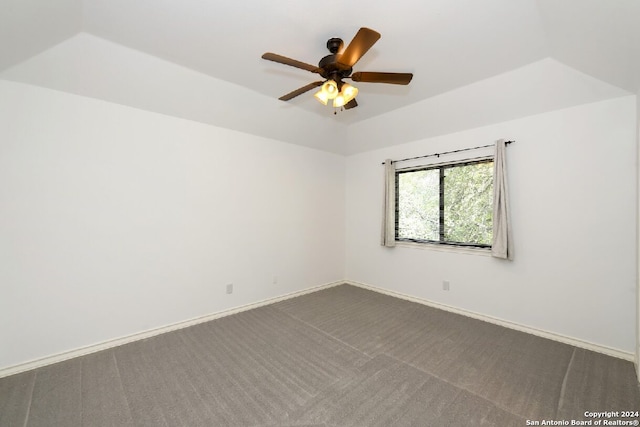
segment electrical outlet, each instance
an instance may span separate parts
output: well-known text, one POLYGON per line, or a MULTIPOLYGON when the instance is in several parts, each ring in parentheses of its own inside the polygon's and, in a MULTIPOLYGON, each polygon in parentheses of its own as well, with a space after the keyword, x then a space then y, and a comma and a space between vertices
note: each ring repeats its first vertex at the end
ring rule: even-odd
POLYGON ((443 281, 442 284, 442 289, 445 291, 449 291, 450 289, 450 282, 448 281, 443 281))
POLYGON ((230 283, 226 285, 226 293, 228 294, 232 294, 233 292, 233 283, 230 283))

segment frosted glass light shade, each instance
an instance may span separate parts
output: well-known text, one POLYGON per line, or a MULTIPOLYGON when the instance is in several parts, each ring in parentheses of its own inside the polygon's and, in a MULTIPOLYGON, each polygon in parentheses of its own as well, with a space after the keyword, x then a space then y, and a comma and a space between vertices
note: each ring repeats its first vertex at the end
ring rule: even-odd
POLYGON ((314 96, 315 98, 324 105, 327 105, 329 99, 326 93, 322 89, 315 93, 314 96))
POLYGON ((355 87, 346 83, 342 86, 341 94, 344 96, 345 102, 345 104, 352 100, 356 97, 358 93, 358 89, 355 87))
POLYGON ((326 95, 328 99, 334 99, 338 94, 339 93, 338 88, 336 82, 332 80, 329 80, 323 84, 321 89, 326 95))

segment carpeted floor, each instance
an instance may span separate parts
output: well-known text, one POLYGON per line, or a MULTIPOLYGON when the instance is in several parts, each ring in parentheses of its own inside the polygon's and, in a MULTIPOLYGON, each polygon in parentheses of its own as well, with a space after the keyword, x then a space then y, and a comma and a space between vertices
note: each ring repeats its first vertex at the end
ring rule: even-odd
POLYGON ((584 411, 640 411, 640 392, 632 363, 348 285, 343 285, 28 372, 0 379, 0 426, 299 426, 501 426, 524 426, 545 420, 585 420, 584 411))

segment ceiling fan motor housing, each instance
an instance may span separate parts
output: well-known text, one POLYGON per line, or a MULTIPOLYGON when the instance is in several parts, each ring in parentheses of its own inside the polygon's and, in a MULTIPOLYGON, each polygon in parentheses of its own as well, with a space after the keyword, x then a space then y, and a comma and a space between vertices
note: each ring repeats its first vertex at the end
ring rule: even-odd
POLYGON ((342 64, 337 61, 339 55, 333 54, 323 57, 319 63, 320 75, 326 79, 334 79, 338 80, 342 78, 348 77, 352 72, 352 68, 346 65, 342 64))

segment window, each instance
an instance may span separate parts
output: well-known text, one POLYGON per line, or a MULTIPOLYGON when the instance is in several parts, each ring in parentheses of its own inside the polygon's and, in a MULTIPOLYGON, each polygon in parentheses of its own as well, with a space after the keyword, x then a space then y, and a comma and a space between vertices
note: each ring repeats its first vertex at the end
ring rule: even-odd
POLYGON ((460 163, 396 171, 396 215, 395 236, 397 241, 407 241, 481 247, 491 247, 492 238, 493 170, 493 159, 485 159, 460 163))

